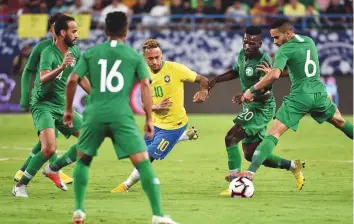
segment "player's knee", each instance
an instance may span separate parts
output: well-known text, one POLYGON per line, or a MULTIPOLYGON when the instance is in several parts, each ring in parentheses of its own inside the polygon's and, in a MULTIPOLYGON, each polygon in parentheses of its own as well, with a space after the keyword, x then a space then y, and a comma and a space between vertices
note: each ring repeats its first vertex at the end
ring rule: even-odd
POLYGON ((239 143, 241 139, 238 138, 238 137, 231 134, 227 134, 225 137, 225 145, 228 147, 239 143))
POLYGON ((91 164, 93 157, 85 154, 81 152, 78 152, 78 156, 79 160, 87 166, 89 166, 91 164))
POLYGON ((48 144, 42 144, 41 150, 44 157, 46 158, 50 158, 55 153, 56 149, 55 143, 50 144, 50 143, 48 144))
POLYGON ((253 153, 247 152, 249 151, 244 151, 244 157, 247 161, 252 162, 253 153))
POLYGON ((335 112, 334 116, 328 121, 336 127, 339 128, 343 128, 345 124, 346 121, 344 119, 341 115, 341 114, 337 108, 336 114, 335 112))

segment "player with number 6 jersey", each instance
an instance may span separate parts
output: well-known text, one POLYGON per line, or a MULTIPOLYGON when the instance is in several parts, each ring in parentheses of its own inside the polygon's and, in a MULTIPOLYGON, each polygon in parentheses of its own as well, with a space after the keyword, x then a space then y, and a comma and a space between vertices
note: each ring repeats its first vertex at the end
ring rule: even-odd
POLYGON ((268 86, 278 79, 285 68, 288 67, 291 84, 290 94, 284 98, 281 106, 277 112, 275 118, 273 125, 268 134, 263 141, 257 148, 247 172, 238 173, 236 176, 245 176, 251 179, 260 166, 271 154, 278 142, 278 138, 290 128, 296 132, 299 122, 304 115, 309 114, 319 123, 327 121, 346 134, 349 138, 353 139, 353 126, 351 122, 345 121, 335 104, 328 97, 325 86, 320 80, 320 68, 317 49, 313 40, 309 37, 295 34, 289 21, 281 19, 274 22, 271 26, 270 33, 276 45, 280 47, 276 54, 272 69, 262 68, 260 69, 267 73, 265 77, 245 92, 242 97, 242 101, 247 102, 253 100, 256 92, 268 86))
MULTIPOLYGON (((267 126, 274 116, 276 107, 274 96, 272 90, 272 86, 269 86, 256 93, 255 99, 251 102, 242 102, 242 112, 238 114, 234 121, 234 126, 228 132, 225 137, 225 144, 228 157, 228 163, 229 173, 225 179, 230 182, 233 178, 233 175, 241 171, 242 157, 239 150, 238 144, 242 139, 242 147, 245 159, 251 161, 257 146, 261 143, 265 135, 267 126)), ((243 48, 239 53, 238 58, 232 69, 223 74, 212 79, 209 84, 209 91, 218 83, 240 78, 241 90, 244 92, 260 80, 266 73, 257 69, 260 67, 270 67, 271 60, 267 53, 261 51, 262 39, 262 32, 260 28, 255 26, 250 26, 246 28, 243 40, 243 48)), ((292 161, 282 158, 277 155, 272 154, 264 161, 262 165, 271 168, 283 169, 291 171, 294 175, 296 179, 298 188, 301 189, 303 184, 302 165, 299 160, 292 161)), ((233 98, 233 102, 239 104, 242 94, 239 94, 233 98)), ((227 189, 220 193, 220 195, 230 195, 229 190, 227 189)))

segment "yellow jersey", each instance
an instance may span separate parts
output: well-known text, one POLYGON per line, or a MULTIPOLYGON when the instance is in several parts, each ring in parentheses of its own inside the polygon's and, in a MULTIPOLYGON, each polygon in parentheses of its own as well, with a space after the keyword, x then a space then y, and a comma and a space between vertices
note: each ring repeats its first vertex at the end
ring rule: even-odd
POLYGON ((172 105, 168 110, 162 111, 153 111, 153 123, 156 127, 167 130, 172 130, 180 128, 187 124, 188 118, 184 106, 184 82, 193 82, 196 80, 197 74, 182 64, 174 62, 167 61, 163 61, 162 67, 160 71, 155 74, 150 69, 150 74, 152 81, 150 86, 152 93, 153 104, 156 104, 169 97, 172 105))

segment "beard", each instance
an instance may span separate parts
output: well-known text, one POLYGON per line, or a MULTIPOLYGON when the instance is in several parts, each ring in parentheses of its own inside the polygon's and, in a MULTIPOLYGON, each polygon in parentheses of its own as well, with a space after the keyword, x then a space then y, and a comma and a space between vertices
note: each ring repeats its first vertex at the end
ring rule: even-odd
POLYGON ((68 35, 67 34, 64 38, 64 43, 69 47, 75 46, 74 45, 74 41, 70 39, 68 35))

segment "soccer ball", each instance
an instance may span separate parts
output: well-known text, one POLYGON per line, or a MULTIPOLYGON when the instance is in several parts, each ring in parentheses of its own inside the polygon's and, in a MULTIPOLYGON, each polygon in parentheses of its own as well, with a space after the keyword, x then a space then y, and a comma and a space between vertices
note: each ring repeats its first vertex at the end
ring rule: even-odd
POLYGON ((237 178, 236 178, 230 182, 229 189, 230 196, 233 198, 250 198, 254 195, 254 191, 255 191, 253 183, 248 179, 244 177, 239 177, 237 178))

